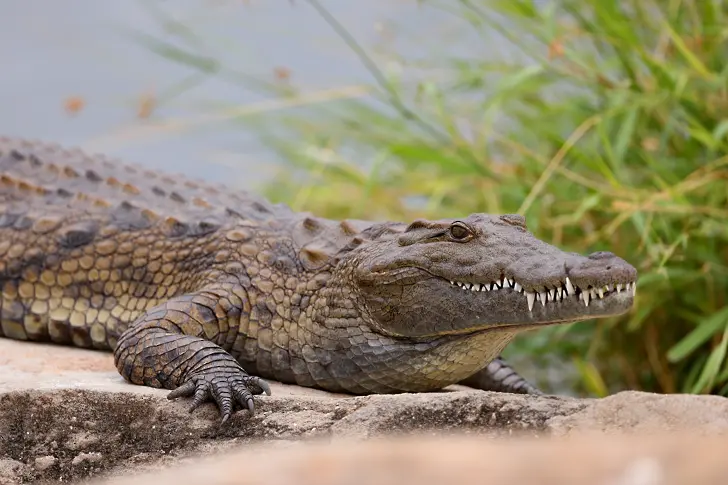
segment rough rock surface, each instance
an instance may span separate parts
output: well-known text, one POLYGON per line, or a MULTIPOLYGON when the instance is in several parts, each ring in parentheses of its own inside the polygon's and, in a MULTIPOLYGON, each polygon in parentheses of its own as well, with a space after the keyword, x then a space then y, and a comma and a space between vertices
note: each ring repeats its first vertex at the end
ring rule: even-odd
MULTIPOLYGON (((459 433, 484 435, 491 439, 511 435, 535 437, 555 435, 554 451, 560 446, 577 447, 572 451, 582 453, 582 448, 567 441, 588 431, 616 436, 588 441, 584 446, 610 447, 623 465, 630 447, 653 446, 655 456, 668 460, 676 451, 668 446, 670 440, 655 440, 646 444, 631 442, 621 449, 619 434, 637 431, 642 435, 687 430, 693 435, 727 435, 720 447, 728 443, 728 399, 714 396, 666 396, 626 391, 604 399, 584 399, 497 394, 454 387, 439 393, 351 397, 274 383, 273 396, 258 398, 256 416, 237 412, 227 425, 220 427, 218 410, 210 403, 189 415, 186 401, 167 401, 165 391, 126 384, 117 373, 108 353, 0 339, 0 484, 45 480, 79 480, 91 477, 119 476, 168 466, 201 454, 211 455, 245 446, 248 459, 234 458, 224 468, 229 475, 238 466, 237 478, 252 480, 227 482, 222 474, 212 477, 212 483, 261 483, 268 473, 280 473, 272 457, 280 453, 298 453, 299 458, 313 452, 324 464, 352 447, 318 448, 308 442, 343 443, 399 432, 415 432, 436 435, 459 433)), ((475 445, 493 466, 513 459, 509 447, 483 440, 475 445)), ((421 439, 421 447, 403 446, 412 459, 428 460, 445 445, 421 439)), ((466 440, 447 444, 448 454, 436 458, 460 460, 459 448, 471 449, 466 440)), ((559 456, 547 446, 542 457, 559 456)), ((562 469, 575 461, 561 461, 562 469)), ((471 468, 475 471, 484 463, 474 463, 471 468)), ((700 448, 685 448, 692 455, 700 448)), ((664 483, 648 482, 603 482, 608 483, 664 483)), ((281 483, 291 483, 281 474, 281 483)), ((695 456, 708 461, 708 455, 695 456)))
POLYGON ((413 484, 564 485, 724 485, 728 476, 728 461, 724 460, 728 437, 697 438, 687 434, 651 436, 627 435, 598 436, 592 435, 550 439, 517 438, 496 440, 473 436, 436 438, 418 436, 390 439, 376 439, 344 446, 314 445, 272 449, 262 446, 256 446, 221 457, 200 460, 158 473, 145 473, 130 477, 116 477, 100 482, 107 485, 271 485, 343 485, 356 484, 401 485, 413 484))

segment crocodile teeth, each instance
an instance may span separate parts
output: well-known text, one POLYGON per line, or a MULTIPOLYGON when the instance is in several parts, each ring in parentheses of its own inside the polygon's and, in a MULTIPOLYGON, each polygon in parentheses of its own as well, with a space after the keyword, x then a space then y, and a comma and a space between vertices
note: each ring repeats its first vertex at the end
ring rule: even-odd
POLYGON ((575 289, 570 281, 570 280, 567 276, 565 279, 565 285, 566 293, 567 295, 575 293, 575 289))
POLYGON ((636 282, 608 284, 598 288, 582 289, 574 286, 568 276, 562 285, 552 289, 545 289, 541 291, 526 291, 522 285, 511 278, 505 277, 496 281, 483 284, 458 282, 453 280, 449 280, 452 285, 474 292, 491 291, 501 289, 511 289, 515 292, 525 294, 529 311, 533 311, 536 300, 540 302, 544 308, 548 302, 552 303, 565 301, 569 295, 576 295, 578 301, 582 301, 587 308, 592 301, 608 297, 612 292, 619 293, 623 290, 631 292, 631 296, 636 296, 636 282))

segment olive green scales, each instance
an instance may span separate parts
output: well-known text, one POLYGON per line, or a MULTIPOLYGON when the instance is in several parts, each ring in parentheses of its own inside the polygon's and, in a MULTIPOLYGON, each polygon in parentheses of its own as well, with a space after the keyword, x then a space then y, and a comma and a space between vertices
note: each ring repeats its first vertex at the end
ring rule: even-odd
POLYGON ((118 371, 133 384, 172 389, 170 397, 193 396, 192 409, 210 398, 218 404, 224 421, 240 406, 253 410, 253 395, 271 392, 264 378, 327 390, 357 394, 431 391, 457 382, 488 390, 539 393, 498 357, 516 333, 544 325, 616 315, 628 311, 634 302, 636 269, 607 251, 584 256, 562 251, 530 235, 521 216, 474 214, 459 219, 417 220, 408 223, 321 219, 231 188, 205 184, 47 143, 0 137, 0 335, 13 339, 43 341, 113 351, 118 371))

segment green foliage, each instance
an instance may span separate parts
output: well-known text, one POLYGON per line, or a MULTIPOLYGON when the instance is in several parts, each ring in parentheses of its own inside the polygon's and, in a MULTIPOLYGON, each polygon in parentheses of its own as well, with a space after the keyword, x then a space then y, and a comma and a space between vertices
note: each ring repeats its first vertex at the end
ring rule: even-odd
POLYGON ((325 216, 409 220, 415 217, 441 218, 477 212, 524 213, 533 232, 551 243, 579 252, 611 250, 635 265, 640 273, 635 311, 620 318, 546 329, 518 340, 511 351, 560 356, 572 360, 580 374, 579 388, 600 395, 623 388, 673 392, 710 392, 728 395, 728 140, 728 66, 725 62, 728 8, 722 0, 559 0, 537 7, 532 0, 423 0, 424 7, 440 9, 447 22, 454 23, 474 54, 436 55, 412 58, 389 51, 401 69, 385 73, 315 1, 309 0, 363 60, 376 78, 374 99, 334 102, 276 119, 275 130, 266 131, 270 143, 290 162, 268 191, 270 197, 325 216), (506 38, 514 48, 496 52, 506 38))
POLYGON ((292 173, 288 185, 278 180, 270 193, 297 206, 333 217, 443 217, 480 211, 524 213, 537 236, 580 253, 610 249, 636 265, 640 272, 636 310, 622 318, 545 331, 546 339, 519 339, 514 350, 571 356, 580 372, 582 388, 598 394, 609 392, 603 382, 612 383, 612 389, 633 388, 670 392, 717 392, 728 395, 728 168, 727 68, 724 62, 728 14, 724 2, 564 0, 537 9, 530 0, 474 1, 440 1, 436 4, 479 33, 499 31, 521 49, 497 60, 484 41, 482 56, 398 60, 413 82, 385 79, 380 87, 385 109, 365 101, 345 103, 316 120, 293 117, 287 121, 296 136, 274 144, 310 175, 302 188, 299 172, 292 173))

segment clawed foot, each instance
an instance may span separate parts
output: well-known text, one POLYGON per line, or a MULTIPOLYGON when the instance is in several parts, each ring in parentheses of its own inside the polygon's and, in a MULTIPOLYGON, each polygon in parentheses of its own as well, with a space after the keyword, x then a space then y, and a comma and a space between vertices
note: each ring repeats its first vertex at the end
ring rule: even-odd
POLYGON ((217 369, 191 376, 186 382, 169 393, 167 398, 171 400, 180 397, 194 396, 189 411, 191 413, 204 402, 211 400, 215 402, 219 408, 222 416, 221 424, 225 423, 231 416, 235 409, 236 404, 242 408, 247 408, 252 415, 255 410, 253 396, 261 394, 271 395, 270 385, 261 378, 245 374, 241 368, 229 368, 225 369, 217 369))

